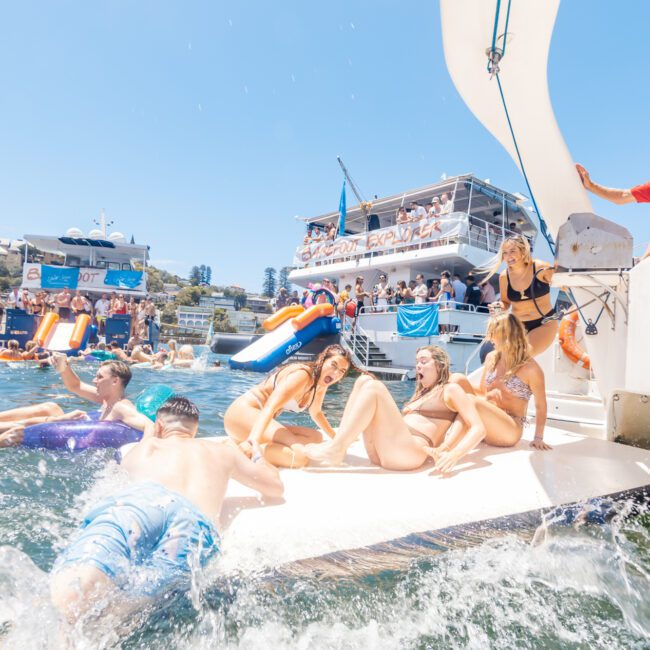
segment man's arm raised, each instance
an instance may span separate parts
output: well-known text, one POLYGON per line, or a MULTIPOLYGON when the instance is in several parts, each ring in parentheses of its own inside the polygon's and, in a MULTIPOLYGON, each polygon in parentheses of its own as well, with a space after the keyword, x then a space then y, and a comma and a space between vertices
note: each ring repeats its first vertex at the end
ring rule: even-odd
POLYGON ((96 387, 90 384, 81 381, 77 374, 70 368, 67 356, 62 354, 57 354, 54 360, 54 364, 57 371, 63 380, 66 389, 89 401, 97 403, 101 403, 102 400, 99 398, 96 387))

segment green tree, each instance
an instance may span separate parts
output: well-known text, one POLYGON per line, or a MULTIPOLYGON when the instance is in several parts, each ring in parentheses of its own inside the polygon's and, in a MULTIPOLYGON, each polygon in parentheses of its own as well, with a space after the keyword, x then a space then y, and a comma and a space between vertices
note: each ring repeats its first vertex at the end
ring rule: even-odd
POLYGON ((278 288, 284 287, 288 292, 291 292, 292 283, 289 280, 289 274, 293 268, 284 266, 280 269, 278 281, 278 288))
POLYGON ((160 271, 154 267, 149 266, 146 267, 147 279, 147 291, 154 293, 159 293, 163 291, 163 282, 160 271))
POLYGON ((267 267, 264 271, 263 291, 263 295, 267 297, 271 298, 275 296, 277 284, 276 281, 276 277, 277 273, 275 269, 271 267, 267 267))
POLYGON ((237 311, 241 310, 246 308, 247 302, 247 297, 246 293, 242 292, 237 292, 232 295, 234 299, 234 306, 237 311))
POLYGON ((215 308, 213 318, 213 330, 216 332, 221 332, 234 333, 238 330, 230 323, 228 315, 226 310, 222 308, 215 308))
POLYGON ((201 274, 199 266, 192 266, 190 273, 189 278, 191 285, 196 286, 200 284, 201 280, 201 274))
POLYGON ((164 305, 161 311, 161 322, 164 324, 177 324, 177 304, 174 302, 169 302, 164 305))
POLYGON ((199 269, 200 283, 204 284, 207 283, 206 280, 206 265, 202 263, 199 267, 199 269))
POLYGON ((211 283, 212 275, 212 271, 211 266, 207 266, 206 269, 205 276, 205 280, 206 284, 210 285, 211 283))
POLYGON ((196 286, 189 287, 183 287, 178 293, 175 300, 177 305, 182 305, 187 306, 198 305, 200 298, 204 293, 200 287, 196 286))

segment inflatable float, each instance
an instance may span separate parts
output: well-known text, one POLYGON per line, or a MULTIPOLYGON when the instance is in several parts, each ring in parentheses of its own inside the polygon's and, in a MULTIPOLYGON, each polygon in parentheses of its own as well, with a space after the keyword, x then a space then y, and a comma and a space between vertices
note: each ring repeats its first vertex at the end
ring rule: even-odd
MULTIPOLYGON (((100 420, 100 411, 92 411, 87 414, 89 419, 39 423, 25 428, 22 446, 30 448, 39 448, 59 450, 78 451, 94 448, 120 447, 126 444, 140 441, 143 432, 130 427, 119 421, 100 420)), ((144 390, 135 401, 136 409, 153 421, 157 411, 174 393, 172 389, 162 384, 155 384, 144 390)))
MULTIPOLYGON (((528 445, 534 434, 534 425, 526 428, 523 439, 514 448, 498 448, 481 445, 460 462, 456 470, 446 477, 436 475, 430 462, 414 472, 390 472, 371 464, 360 440, 350 447, 344 465, 337 467, 310 466, 301 470, 280 470, 285 489, 284 499, 261 504, 257 493, 231 480, 229 485, 219 528, 224 532, 219 570, 230 572, 272 569, 290 563, 335 555, 334 562, 343 562, 346 574, 353 569, 354 551, 361 551, 365 559, 371 551, 389 551, 382 556, 388 564, 400 561, 399 548, 434 538, 453 539, 457 530, 470 530, 472 537, 511 530, 524 518, 528 528, 538 526, 547 512, 566 507, 576 517, 576 508, 586 518, 596 502, 642 497, 648 493, 650 481, 650 451, 595 439, 549 427, 545 431, 545 439, 554 449, 548 452, 535 451, 528 445), (614 475, 609 471, 614 463, 625 471, 614 475)), ((123 458, 131 447, 127 445, 117 453, 123 458)), ((228 439, 221 437, 209 439, 218 444, 228 439)))
POLYGON ((337 334, 340 330, 340 320, 335 317, 335 307, 328 302, 314 305, 304 310, 294 305, 282 309, 265 321, 265 329, 271 328, 271 331, 233 356, 229 362, 231 368, 264 372, 268 372, 287 359, 316 337, 337 334))

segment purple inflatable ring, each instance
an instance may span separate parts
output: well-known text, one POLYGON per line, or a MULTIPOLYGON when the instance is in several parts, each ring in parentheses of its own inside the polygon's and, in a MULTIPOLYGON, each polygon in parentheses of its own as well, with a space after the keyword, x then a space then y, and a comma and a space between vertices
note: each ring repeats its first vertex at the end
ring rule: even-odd
POLYGON ((30 448, 39 448, 74 451, 80 451, 91 448, 116 448, 128 443, 140 441, 142 432, 117 421, 99 420, 99 412, 90 412, 88 420, 78 420, 42 423, 25 427, 22 446, 30 448))

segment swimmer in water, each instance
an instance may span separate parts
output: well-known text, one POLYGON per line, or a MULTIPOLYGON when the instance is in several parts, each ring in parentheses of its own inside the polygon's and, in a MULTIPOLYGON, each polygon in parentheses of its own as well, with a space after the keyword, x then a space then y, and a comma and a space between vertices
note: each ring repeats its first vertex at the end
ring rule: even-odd
POLYGON ((361 433, 370 462, 389 470, 412 470, 421 466, 448 435, 468 431, 479 437, 485 436, 485 429, 471 398, 455 381, 451 381, 449 356, 439 346, 425 346, 418 349, 416 359, 416 387, 414 395, 401 412, 387 388, 381 381, 367 375, 358 378, 348 399, 339 428, 333 439, 320 444, 293 445, 310 459, 326 464, 334 465, 342 462, 350 446, 361 433))
MULTIPOLYGON (((54 362, 56 368, 62 378, 67 389, 82 398, 101 405, 100 420, 119 421, 133 428, 143 432, 143 438, 151 434, 153 425, 149 418, 139 412, 131 401, 125 398, 124 393, 132 375, 128 365, 119 361, 104 361, 99 366, 92 384, 82 382, 70 366, 66 355, 56 355, 54 362)), ((74 411, 65 415, 59 405, 48 403, 15 409, 0 414, 0 423, 11 423, 11 427, 7 428, 0 439, 0 446, 15 446, 22 442, 24 429, 26 425, 54 421, 63 421, 71 419, 87 419, 87 414, 82 411, 74 411)))
POLYGON ((319 430, 302 426, 281 423, 275 419, 282 411, 302 412, 307 409, 315 425, 330 437, 334 437, 335 433, 322 410, 323 401, 328 388, 342 379, 352 365, 349 353, 339 345, 330 345, 321 352, 314 362, 300 362, 288 364, 275 371, 234 401, 225 413, 224 424, 226 432, 250 454, 251 445, 259 444, 263 446, 265 457, 272 464, 283 467, 303 467, 308 461, 304 455, 291 448, 296 443, 321 442, 322 436, 319 430))
POLYGON ((85 516, 79 534, 57 559, 53 568, 51 582, 51 599, 68 623, 74 624, 91 610, 95 617, 99 608, 126 605, 139 606, 146 599, 161 595, 173 587, 189 587, 193 571, 216 555, 220 549, 219 521, 229 479, 233 479, 269 497, 280 498, 284 490, 278 470, 265 461, 258 446, 254 446, 252 459, 248 459, 231 441, 217 442, 197 439, 199 411, 191 401, 183 397, 172 397, 158 410, 153 435, 134 446, 121 462, 134 483, 94 505, 85 516))

